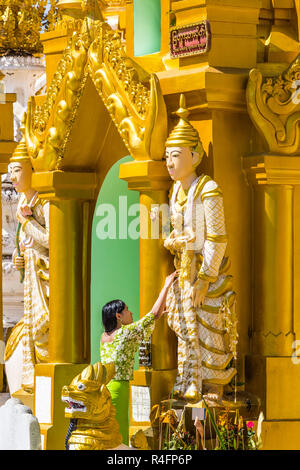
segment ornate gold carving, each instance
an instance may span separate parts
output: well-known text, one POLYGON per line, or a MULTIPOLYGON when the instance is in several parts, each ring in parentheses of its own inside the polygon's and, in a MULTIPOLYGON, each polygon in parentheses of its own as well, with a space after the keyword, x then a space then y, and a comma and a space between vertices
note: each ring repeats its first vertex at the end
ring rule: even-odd
POLYGON ((42 29, 47 30, 53 29, 54 25, 58 18, 58 11, 56 7, 57 0, 50 0, 50 2, 46 0, 9 0, 1 3, 0 8, 0 55, 16 55, 42 53, 43 49, 40 39, 40 32, 42 29), (48 11, 46 5, 50 3, 50 8, 48 11))
POLYGON ((35 171, 46 171, 60 169, 65 150, 80 101, 87 76, 90 75, 124 142, 132 156, 138 160, 161 160, 164 155, 164 144, 167 133, 167 113, 157 77, 149 74, 124 53, 120 35, 112 30, 108 24, 103 21, 100 10, 91 11, 88 3, 85 7, 86 15, 80 32, 73 35, 63 55, 49 88, 44 104, 37 106, 33 98, 29 102, 27 115, 25 119, 25 136, 27 146, 35 171))
POLYGON ((61 159, 63 156, 70 132, 78 107, 87 76, 84 68, 86 63, 87 57, 86 37, 81 33, 75 33, 69 42, 49 88, 44 105, 36 106, 33 97, 28 104, 28 112, 26 117, 25 132, 26 141, 28 149, 35 171, 42 171, 59 169, 61 159))
POLYGON ((70 19, 70 18, 67 19, 63 18, 62 20, 56 23, 55 27, 55 31, 66 30, 68 35, 74 32, 80 32, 82 27, 83 21, 82 19, 78 18, 79 19, 74 18, 70 19))
POLYGON ((125 54, 119 34, 114 32, 106 23, 100 23, 96 37, 89 50, 89 70, 94 84, 119 131, 128 149, 136 160, 144 159, 161 160, 164 154, 163 144, 167 133, 167 115, 164 101, 159 88, 158 80, 155 75, 151 76, 125 54))
POLYGON ((267 144, 269 151, 276 154, 289 155, 300 154, 300 134, 299 130, 300 112, 300 100, 296 91, 299 87, 300 73, 300 56, 299 56, 290 66, 286 72, 277 77, 272 77, 264 78, 258 69, 251 70, 247 89, 247 103, 250 116, 259 132, 262 134, 267 144))
POLYGON ((73 32, 80 32, 82 27, 83 20, 82 9, 82 0, 58 0, 57 7, 61 13, 61 17, 60 21, 55 24, 55 31, 63 30, 67 31, 67 34, 71 34, 73 32))

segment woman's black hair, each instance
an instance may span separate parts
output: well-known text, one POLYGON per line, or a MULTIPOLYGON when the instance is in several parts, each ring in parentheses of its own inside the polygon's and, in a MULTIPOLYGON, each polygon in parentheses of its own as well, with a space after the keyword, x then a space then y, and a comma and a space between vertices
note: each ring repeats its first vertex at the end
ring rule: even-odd
POLYGON ((113 300, 104 305, 102 309, 102 321, 104 326, 105 332, 109 333, 116 329, 117 325, 117 321, 116 314, 121 312, 125 309, 126 305, 122 300, 113 300))

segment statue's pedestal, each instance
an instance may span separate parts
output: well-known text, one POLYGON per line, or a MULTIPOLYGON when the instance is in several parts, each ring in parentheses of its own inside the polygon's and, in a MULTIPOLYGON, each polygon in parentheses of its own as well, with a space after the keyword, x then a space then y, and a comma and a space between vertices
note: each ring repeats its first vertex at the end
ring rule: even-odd
POLYGON ((204 399, 196 403, 190 403, 184 400, 171 399, 162 401, 161 404, 166 410, 171 408, 174 409, 182 409, 186 407, 190 409, 204 409, 206 404, 211 409, 222 410, 225 408, 234 411, 238 409, 241 416, 247 420, 252 420, 258 417, 261 405, 260 399, 256 396, 246 391, 233 392, 224 392, 224 393, 221 399, 216 401, 207 395, 204 395, 204 399))
MULTIPOLYGON (((196 418, 202 422, 204 437, 203 441, 206 449, 210 450, 214 450, 216 446, 216 433, 207 411, 207 407, 216 424, 220 414, 227 411, 234 416, 238 410, 238 416, 243 418, 244 421, 257 421, 260 410, 260 401, 256 396, 244 391, 239 391, 230 393, 224 393, 222 397, 219 401, 212 401, 209 396, 204 395, 204 399, 196 403, 189 403, 183 400, 171 399, 165 400, 160 403, 160 409, 161 417, 170 410, 174 410, 179 422, 184 418, 184 426, 185 430, 192 435, 196 434, 195 424, 196 418)), ((158 420, 155 421, 154 434, 160 443, 159 446, 161 446, 166 430, 157 424, 158 420)), ((168 420, 161 422, 167 422, 168 420)))
MULTIPOLYGON (((169 396, 176 377, 177 369, 163 370, 154 370, 150 368, 142 368, 134 372, 134 378, 131 383, 130 396, 130 420, 129 437, 130 437, 140 430, 144 431, 151 427, 150 417, 150 413, 153 406, 160 402, 162 398, 169 396)), ((152 449, 156 449, 156 438, 154 434, 153 437, 149 438, 149 443, 152 449)))

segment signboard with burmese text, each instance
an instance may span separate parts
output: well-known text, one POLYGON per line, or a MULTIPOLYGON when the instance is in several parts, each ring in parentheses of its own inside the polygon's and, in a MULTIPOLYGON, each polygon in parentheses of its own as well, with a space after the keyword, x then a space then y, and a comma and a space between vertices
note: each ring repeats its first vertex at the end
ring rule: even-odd
POLYGON ((172 28, 170 32, 170 54, 172 58, 182 57, 201 54, 208 52, 210 45, 210 29, 208 21, 201 21, 201 22, 189 25, 184 26, 180 26, 172 28))

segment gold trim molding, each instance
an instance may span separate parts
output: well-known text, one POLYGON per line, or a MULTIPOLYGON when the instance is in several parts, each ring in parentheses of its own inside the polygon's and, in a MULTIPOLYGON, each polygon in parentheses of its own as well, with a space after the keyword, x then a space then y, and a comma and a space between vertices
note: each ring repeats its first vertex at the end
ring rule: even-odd
POLYGON ((264 154, 266 155, 254 155, 243 158, 243 169, 247 178, 248 183, 255 186, 266 185, 272 185, 276 184, 281 185, 300 185, 300 160, 299 156, 285 156, 271 155, 264 154))
POLYGON ((95 173, 72 172, 62 171, 52 171, 48 172, 34 172, 32 176, 32 186, 38 191, 40 196, 47 200, 63 199, 92 200, 95 198, 95 194, 97 183, 97 179, 95 173))

